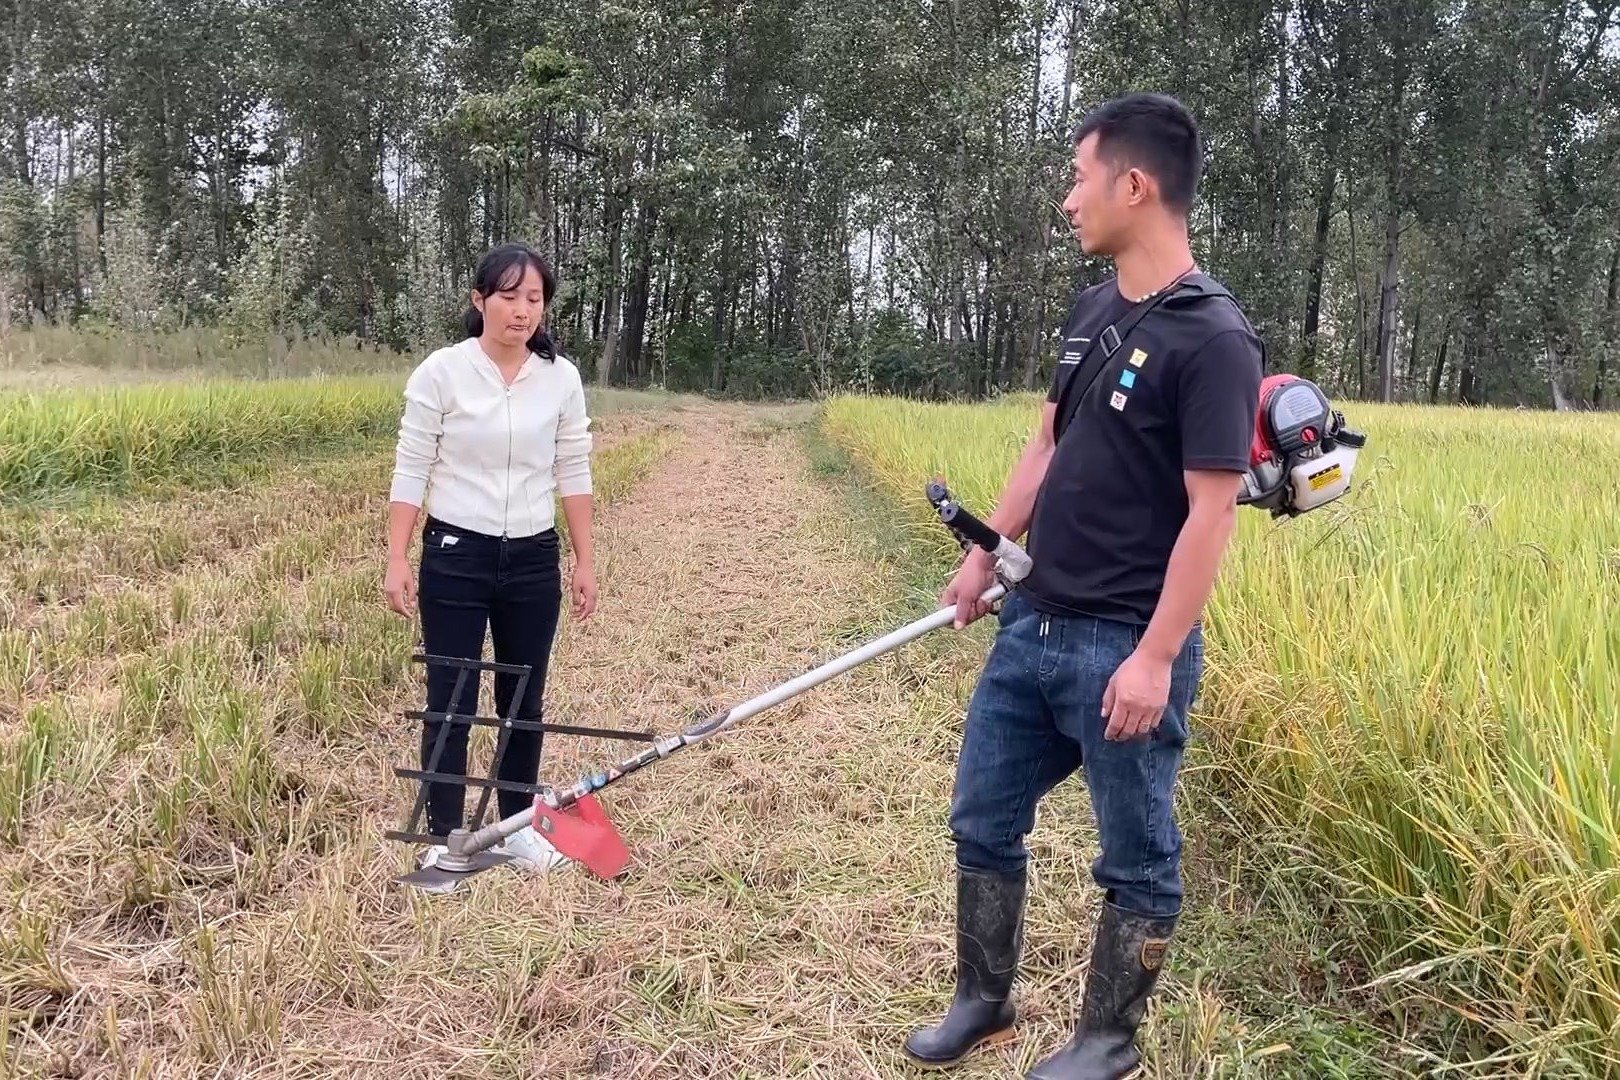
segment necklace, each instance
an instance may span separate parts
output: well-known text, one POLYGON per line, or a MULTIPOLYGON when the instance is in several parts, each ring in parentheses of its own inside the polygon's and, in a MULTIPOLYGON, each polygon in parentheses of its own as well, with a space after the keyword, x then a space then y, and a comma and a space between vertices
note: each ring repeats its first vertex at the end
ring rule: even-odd
POLYGON ((1196 269, 1196 261, 1194 261, 1167 283, 1135 300, 1134 303, 1143 303, 1180 282, 1183 278, 1196 269))

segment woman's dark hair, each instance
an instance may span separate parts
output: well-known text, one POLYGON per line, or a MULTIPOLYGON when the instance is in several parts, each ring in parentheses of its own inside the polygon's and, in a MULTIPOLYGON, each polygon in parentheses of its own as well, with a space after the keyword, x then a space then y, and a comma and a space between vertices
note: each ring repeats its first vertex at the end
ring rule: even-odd
MULTIPOLYGON (((506 288, 514 288, 521 282, 529 266, 534 267, 541 277, 542 293, 549 314, 550 302, 556 290, 556 276, 542 256, 529 245, 513 242, 497 246, 485 254, 475 272, 473 287, 480 296, 487 297, 506 288)), ((549 334, 543 327, 537 327, 526 343, 528 348, 543 359, 555 359, 555 349, 549 334)), ((464 327, 470 336, 481 337, 484 327, 483 314, 474 306, 470 306, 463 319, 464 327)))

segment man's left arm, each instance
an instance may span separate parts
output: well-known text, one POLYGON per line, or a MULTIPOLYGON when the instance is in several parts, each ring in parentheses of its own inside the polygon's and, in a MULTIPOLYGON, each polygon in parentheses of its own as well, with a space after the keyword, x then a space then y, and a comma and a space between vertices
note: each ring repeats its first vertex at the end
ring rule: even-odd
POLYGON ((1117 670, 1104 694, 1103 714, 1108 720, 1105 738, 1126 740, 1154 729, 1168 700, 1173 664, 1210 597, 1237 521, 1237 502, 1253 439, 1263 363, 1257 342, 1245 332, 1233 331, 1216 337, 1184 367, 1178 384, 1177 405, 1188 513, 1168 560, 1164 585, 1154 613, 1133 655, 1117 670))

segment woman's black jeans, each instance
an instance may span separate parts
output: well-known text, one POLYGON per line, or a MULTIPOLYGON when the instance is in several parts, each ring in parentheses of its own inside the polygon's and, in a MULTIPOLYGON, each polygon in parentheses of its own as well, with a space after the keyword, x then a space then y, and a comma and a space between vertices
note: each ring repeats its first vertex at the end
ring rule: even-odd
MULTIPOLYGON (((418 598, 425 651, 429 654, 479 660, 488 628, 496 662, 533 666, 516 719, 540 721, 547 669, 561 608, 559 537, 554 529, 529 537, 504 539, 463 529, 428 516, 424 526, 418 598)), ((513 729, 496 778, 530 784, 537 782, 543 732, 513 729)), ((428 831, 440 837, 464 825, 466 784, 431 783, 428 802, 428 831)), ((436 772, 466 775, 469 724, 451 724, 436 772)), ((435 664, 428 667, 428 712, 447 712, 460 669, 435 664)), ((494 687, 496 716, 508 717, 519 676, 496 672, 494 687)), ((469 671, 454 712, 468 716, 477 712, 480 672, 469 671)), ((532 806, 532 797, 521 792, 500 790, 496 797, 502 819, 532 806)), ((442 724, 429 720, 424 725, 420 756, 425 769, 442 724)))

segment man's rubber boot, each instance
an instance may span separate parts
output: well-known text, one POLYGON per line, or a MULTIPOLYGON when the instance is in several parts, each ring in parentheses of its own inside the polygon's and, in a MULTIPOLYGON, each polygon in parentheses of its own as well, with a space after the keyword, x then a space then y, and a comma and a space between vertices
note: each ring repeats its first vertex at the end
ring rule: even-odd
POLYGON ((1081 1010, 1074 1036, 1064 1048, 1039 1063, 1025 1080, 1119 1080, 1136 1075, 1141 1059, 1134 1037, 1156 983, 1178 918, 1153 918, 1134 913, 1105 901, 1099 919, 1081 1010))
POLYGON ((957 1063, 979 1046, 1002 1042, 1013 1037, 1016 1015, 1011 996, 1022 940, 1026 874, 1005 875, 957 867, 957 911, 956 920, 957 976, 955 994, 945 1018, 936 1026, 914 1032, 904 1043, 904 1052, 914 1063, 931 1068, 942 1068, 957 1063))

